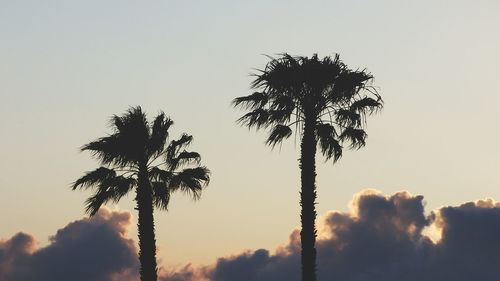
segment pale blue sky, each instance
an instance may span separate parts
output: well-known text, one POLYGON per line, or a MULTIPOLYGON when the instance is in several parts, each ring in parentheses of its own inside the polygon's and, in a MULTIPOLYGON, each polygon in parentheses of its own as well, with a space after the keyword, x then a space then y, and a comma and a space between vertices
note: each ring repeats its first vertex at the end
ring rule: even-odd
MULTIPOLYGON (((369 120, 367 147, 355 153, 347 152, 336 166, 318 161, 319 215, 331 209, 344 210, 352 194, 366 188, 375 188, 387 193, 404 190, 425 196, 429 209, 487 197, 500 199, 500 174, 498 170, 500 134, 500 84, 499 79, 500 51, 500 1, 436 1, 223 1, 4 1, 0 3, 0 201, 0 238, 6 238, 21 230, 34 234, 43 245, 55 230, 83 215, 83 202, 90 193, 70 191, 69 184, 86 171, 98 165, 87 154, 78 152, 79 146, 106 133, 108 116, 122 113, 129 105, 140 105, 152 115, 162 109, 175 120, 174 135, 187 131, 196 137, 192 148, 200 152, 213 173, 213 180, 200 201, 195 203, 179 195, 172 200, 170 212, 156 212, 158 241, 165 264, 181 264, 189 261, 208 262, 220 256, 261 247, 272 249, 286 240, 290 230, 298 225, 298 149, 291 141, 275 152, 264 146, 264 136, 235 125, 234 120, 243 112, 231 109, 230 102, 234 97, 249 94, 252 68, 263 68, 267 60, 262 54, 290 53, 296 55, 331 55, 337 52, 351 68, 366 68, 373 73, 386 103, 383 113, 369 120)), ((133 211, 132 195, 117 206, 133 211)))

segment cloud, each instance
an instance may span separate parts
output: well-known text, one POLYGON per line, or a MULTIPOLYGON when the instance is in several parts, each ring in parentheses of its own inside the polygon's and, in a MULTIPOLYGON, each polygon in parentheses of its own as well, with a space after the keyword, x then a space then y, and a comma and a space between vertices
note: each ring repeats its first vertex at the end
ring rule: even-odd
POLYGON ((135 242, 127 237, 127 229, 131 222, 131 215, 127 212, 112 211, 103 207, 93 218, 86 218, 72 222, 58 231, 50 240, 50 244, 43 248, 37 248, 35 238, 28 234, 22 232, 5 241, 0 241, 0 281, 64 281, 68 280, 79 281, 110 281, 127 279, 134 280, 138 266, 135 242))
POLYGON ((489 200, 472 203, 467 203, 457 207, 448 207, 442 208, 434 214, 436 223, 440 226, 442 238, 440 242, 436 245, 435 252, 433 257, 436 261, 431 269, 435 274, 437 279, 460 280, 498 280, 500 275, 500 203, 489 200))
MULTIPOLYGON (((375 190, 368 190, 354 195, 349 212, 329 212, 319 219, 319 236, 317 242, 319 280, 359 281, 440 281, 444 280, 463 281, 469 280, 488 281, 498 280, 500 273, 500 203, 490 200, 471 202, 459 206, 439 208, 429 215, 425 214, 423 197, 401 192, 386 197, 375 190), (437 235, 432 240, 427 234, 433 228, 437 235)), ((59 230, 46 248, 38 248, 34 237, 25 233, 19 233, 7 240, 0 241, 0 281, 64 280, 123 281, 138 281, 137 252, 134 241, 127 236, 127 230, 131 223, 130 213, 111 211, 105 207, 93 218, 85 218, 71 223, 59 230)), ((300 281, 300 239, 299 230, 294 230, 286 243, 273 252, 263 249, 248 251, 232 256, 220 258, 213 264, 201 267, 188 265, 177 270, 160 268, 160 281, 258 281, 284 280, 300 281)))
POLYGON ((163 268, 160 269, 159 276, 159 281, 188 281, 186 280, 193 281, 209 281, 211 280, 209 276, 210 275, 211 267, 204 267, 194 268, 189 264, 179 270, 175 270, 169 271, 163 268))
MULTIPOLYGON (((329 212, 322 218, 320 236, 317 241, 318 261, 318 280, 364 281, 437 281, 441 280, 468 281, 472 280, 489 281, 497 280, 500 273, 500 204, 490 200, 467 203, 457 207, 443 207, 426 216, 422 196, 414 196, 406 192, 400 192, 390 196, 384 196, 377 192, 370 190, 354 195, 349 213, 329 212), (431 226, 440 231, 440 240, 434 242, 424 234, 426 229, 431 226)), ((262 249, 225 258, 218 259, 214 265, 203 270, 203 278, 216 281, 241 281, 300 280, 300 246, 299 231, 295 230, 291 235, 288 243, 278 248, 274 254, 262 249)), ((184 268, 184 279, 170 279, 166 276, 165 281, 181 280, 186 281, 204 280, 198 277, 192 278, 184 268)))

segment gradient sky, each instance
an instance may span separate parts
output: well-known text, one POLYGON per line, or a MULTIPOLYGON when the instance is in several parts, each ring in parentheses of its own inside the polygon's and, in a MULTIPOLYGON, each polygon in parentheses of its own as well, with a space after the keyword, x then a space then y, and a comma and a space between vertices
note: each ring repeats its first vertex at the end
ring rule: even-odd
MULTIPOLYGON (((83 203, 90 192, 72 192, 68 186, 83 173, 98 166, 89 154, 77 152, 80 146, 107 133, 108 118, 113 114, 122 114, 128 106, 141 105, 151 116, 163 109, 175 122, 172 132, 175 137, 185 131, 196 137, 191 149, 199 152, 214 175, 200 202, 193 202, 180 194, 173 197, 169 212, 156 212, 157 238, 163 263, 169 265, 212 262, 216 257, 260 247, 272 249, 285 242, 291 230, 299 225, 299 191, 298 148, 292 141, 273 151, 264 146, 265 135, 239 127, 234 122, 243 112, 231 108, 230 101, 235 97, 249 94, 250 73, 256 68, 263 68, 268 59, 261 54, 332 55, 338 52, 351 68, 366 68, 372 73, 386 103, 383 112, 369 120, 367 146, 358 152, 347 152, 338 164, 324 163, 318 158, 318 214, 334 209, 344 210, 353 194, 365 188, 375 188, 387 194, 402 190, 425 195, 428 209, 488 197, 500 199, 500 174, 498 170, 500 134, 500 83, 499 79, 500 51, 500 2, 495 0, 462 1, 396 1, 233 1, 15 1, 3 0, 0 7, 0 238, 9 237, 21 230, 34 234, 43 246, 55 230, 83 216, 83 203)), ((132 195, 113 207, 133 211, 132 195)))

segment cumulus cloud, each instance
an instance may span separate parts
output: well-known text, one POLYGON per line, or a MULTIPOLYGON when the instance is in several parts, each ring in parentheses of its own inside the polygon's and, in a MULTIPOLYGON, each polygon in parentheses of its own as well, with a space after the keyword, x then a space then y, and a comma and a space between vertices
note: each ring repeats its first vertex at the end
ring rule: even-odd
POLYGON ((189 280, 198 281, 211 281, 210 275, 211 267, 208 266, 195 268, 189 264, 179 270, 173 270, 169 271, 163 268, 160 269, 159 278, 160 281, 185 281, 189 280))
MULTIPOLYGON (((489 281, 498 280, 500 272, 500 203, 490 200, 471 202, 458 206, 440 208, 426 216, 422 196, 414 196, 406 192, 400 192, 386 197, 373 189, 354 195, 349 212, 328 212, 319 220, 320 232, 317 242, 319 280, 360 281, 440 281, 444 280, 463 281, 469 280, 489 281), (432 239, 426 235, 430 227, 436 230, 438 239, 432 239)), ((33 236, 21 232, 6 240, 0 241, 0 281, 64 280, 127 281, 138 281, 138 265, 135 244, 126 234, 130 223, 130 214, 103 209, 94 218, 75 221, 58 231, 47 247, 38 248, 33 236)), ((201 267, 186 266, 177 270, 166 270, 162 268, 159 273, 161 281, 251 281, 300 280, 300 239, 299 230, 294 230, 286 243, 273 252, 263 249, 243 252, 234 256, 219 258, 214 264, 201 267)))
POLYGON ((58 231, 50 240, 50 245, 39 249, 34 237, 25 233, 19 233, 7 240, 0 241, 0 281, 64 281, 68 280, 79 281, 100 281, 135 280, 138 266, 136 250, 134 241, 127 237, 127 229, 131 222, 131 215, 127 212, 111 211, 103 207, 93 218, 86 218, 72 222, 58 231))
MULTIPOLYGON (((384 196, 377 192, 370 190, 354 195, 349 213, 331 212, 326 214, 320 224, 323 228, 317 242, 318 260, 318 280, 364 281, 437 281, 441 280, 468 281, 472 280, 489 281, 497 280, 500 275, 500 204, 490 200, 467 203, 457 207, 443 207, 426 216, 422 196, 413 196, 405 191, 389 196, 384 196), (432 226, 441 231, 440 240, 435 242, 425 235, 425 228, 432 226)), ((295 230, 291 235, 288 244, 278 248, 274 254, 262 249, 225 258, 220 258, 211 268, 203 270, 203 278, 216 281, 241 281, 300 280, 300 241, 299 231, 295 230)), ((178 280, 191 281, 205 280, 190 276, 184 268, 184 279, 164 279, 168 281, 178 280)))

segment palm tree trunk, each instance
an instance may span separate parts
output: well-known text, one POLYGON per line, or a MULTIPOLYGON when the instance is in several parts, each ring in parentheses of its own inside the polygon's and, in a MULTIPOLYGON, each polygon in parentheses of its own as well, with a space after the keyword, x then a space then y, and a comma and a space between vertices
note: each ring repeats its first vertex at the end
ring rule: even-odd
POLYGON ((138 187, 136 191, 136 201, 138 213, 138 227, 139 247, 140 275, 141 281, 157 281, 156 245, 154 227, 152 189, 147 174, 147 168, 141 168, 138 175, 138 187))
POLYGON ((315 129, 316 121, 314 115, 306 111, 305 116, 301 146, 301 156, 300 160, 301 178, 301 183, 300 202, 301 208, 301 242, 302 250, 301 254, 302 268, 302 281, 316 281, 316 248, 315 250, 316 234, 315 222, 316 216, 315 206, 316 194, 315 179, 316 175, 315 158, 316 150, 315 129))

